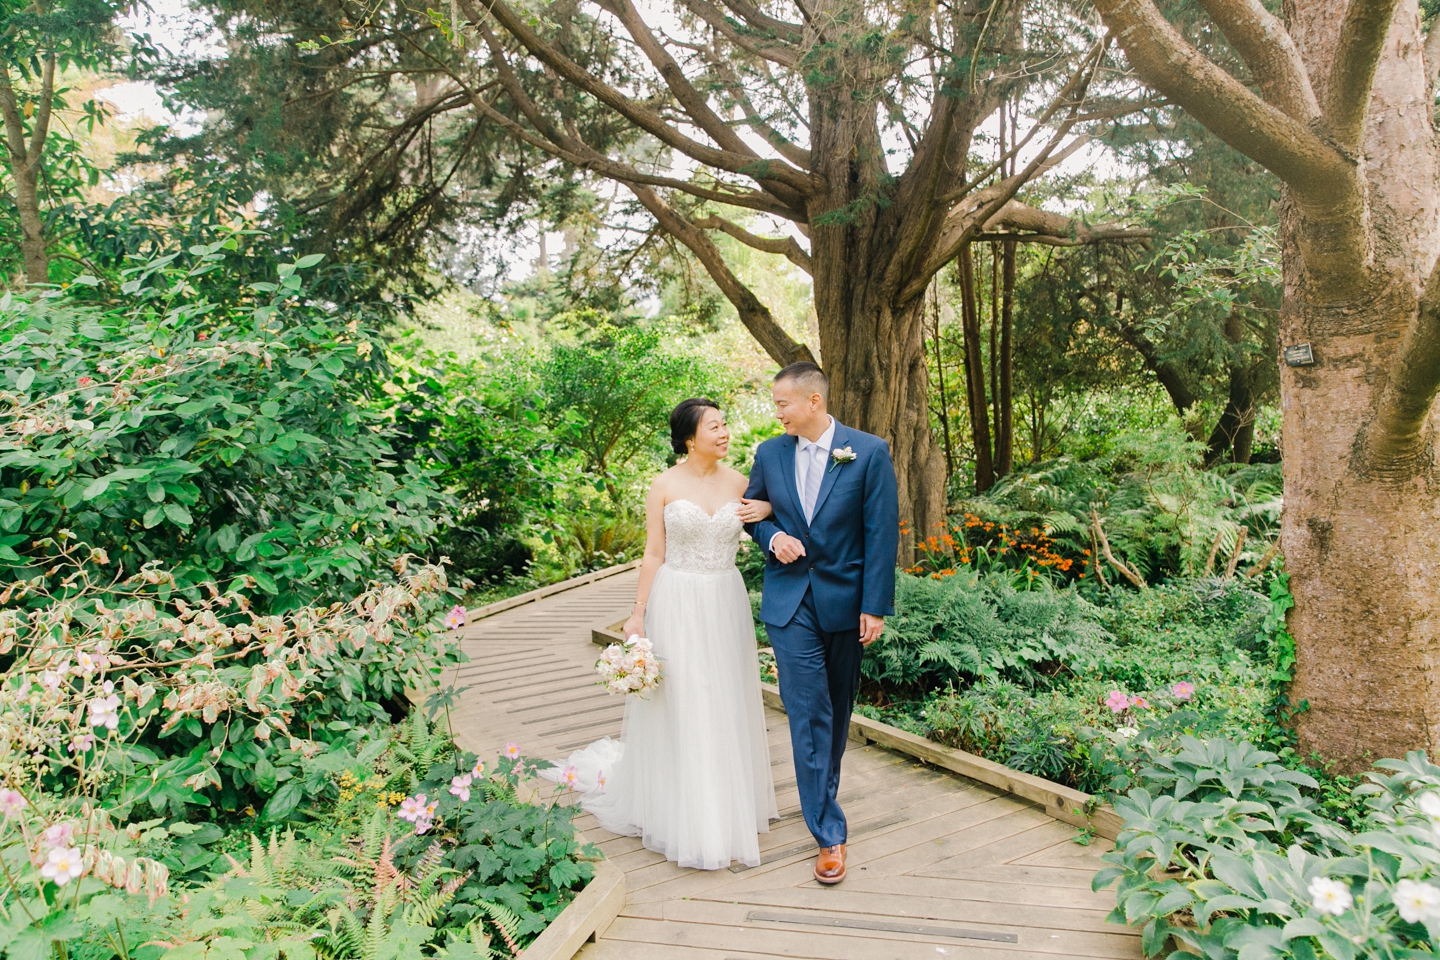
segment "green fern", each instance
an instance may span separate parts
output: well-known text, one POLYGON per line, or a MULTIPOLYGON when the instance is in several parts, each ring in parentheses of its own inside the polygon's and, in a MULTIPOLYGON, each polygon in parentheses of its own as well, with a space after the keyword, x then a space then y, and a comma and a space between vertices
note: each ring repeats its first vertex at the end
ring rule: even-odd
MULTIPOLYGON (((501 904, 486 900, 480 900, 475 904, 495 927, 509 951, 510 957, 518 957, 521 951, 518 946, 519 929, 522 921, 520 917, 513 911, 501 904)), ((491 947, 492 955, 502 957, 505 955, 491 947)))

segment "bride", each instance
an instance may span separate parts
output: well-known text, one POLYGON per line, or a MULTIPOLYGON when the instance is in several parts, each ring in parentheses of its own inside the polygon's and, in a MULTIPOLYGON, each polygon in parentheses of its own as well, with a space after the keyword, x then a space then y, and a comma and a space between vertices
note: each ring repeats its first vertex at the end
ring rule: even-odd
POLYGON ((647 538, 634 608, 623 634, 648 636, 661 663, 660 687, 646 698, 628 697, 620 743, 607 738, 580 750, 542 775, 558 781, 569 765, 584 808, 612 833, 641 837, 644 846, 687 868, 718 869, 737 861, 753 867, 760 864, 758 836, 777 815, 756 657, 756 640, 749 598, 735 563, 742 523, 762 520, 772 512, 769 502, 744 500, 747 477, 722 464, 730 439, 724 416, 714 402, 698 398, 683 401, 670 416, 672 447, 686 458, 654 479, 646 500, 647 538))

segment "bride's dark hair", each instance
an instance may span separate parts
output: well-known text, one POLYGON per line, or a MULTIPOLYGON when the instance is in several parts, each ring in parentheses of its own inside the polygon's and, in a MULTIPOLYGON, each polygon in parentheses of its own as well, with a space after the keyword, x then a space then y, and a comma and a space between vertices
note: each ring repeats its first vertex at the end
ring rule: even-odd
POLYGON ((669 420, 673 452, 678 456, 688 454, 688 442, 696 436, 699 423, 707 408, 721 409, 716 402, 703 398, 691 398, 683 401, 673 410, 669 420))

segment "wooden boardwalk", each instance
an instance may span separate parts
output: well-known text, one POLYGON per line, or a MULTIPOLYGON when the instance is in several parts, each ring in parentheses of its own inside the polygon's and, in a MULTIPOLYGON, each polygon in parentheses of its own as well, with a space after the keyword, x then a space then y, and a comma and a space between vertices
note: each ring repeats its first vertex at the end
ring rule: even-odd
MULTIPOLYGON (((1114 896, 1090 892, 1090 880, 1108 843, 1075 844, 1075 828, 1047 817, 1042 808, 978 783, 939 771, 877 746, 852 745, 846 756, 840 796, 850 822, 850 875, 837 887, 821 887, 811 876, 815 846, 800 817, 785 713, 766 709, 780 819, 761 840, 762 866, 706 872, 680 869, 631 839, 607 833, 588 815, 577 823, 626 874, 627 906, 603 936, 577 954, 584 960, 741 960, 780 956, 824 960, 905 960, 942 957, 986 958, 1047 957, 1141 958, 1138 933, 1104 921, 1114 896)), ((462 638, 471 661, 457 669, 462 694, 451 721, 462 745, 485 755, 514 740, 527 756, 557 759, 603 735, 619 735, 623 703, 594 684, 591 627, 623 619, 634 596, 636 574, 632 569, 469 623, 462 638)))

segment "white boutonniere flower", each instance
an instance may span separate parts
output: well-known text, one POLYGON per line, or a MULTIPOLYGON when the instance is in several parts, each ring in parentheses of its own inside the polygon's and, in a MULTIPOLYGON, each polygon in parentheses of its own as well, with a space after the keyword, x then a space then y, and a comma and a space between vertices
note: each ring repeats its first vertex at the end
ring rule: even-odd
POLYGON ((832 462, 830 468, 831 471, 838 465, 855 461, 858 457, 849 446, 832 449, 830 454, 832 462))

